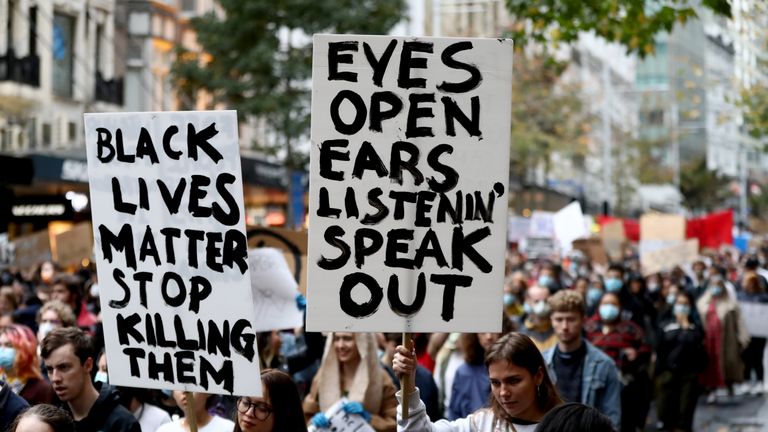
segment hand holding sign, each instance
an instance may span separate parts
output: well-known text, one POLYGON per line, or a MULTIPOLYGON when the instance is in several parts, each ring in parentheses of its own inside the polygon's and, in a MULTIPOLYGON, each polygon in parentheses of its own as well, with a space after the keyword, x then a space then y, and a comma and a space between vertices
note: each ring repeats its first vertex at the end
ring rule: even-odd
POLYGON ((374 432, 374 430, 368 423, 370 416, 363 408, 359 402, 355 402, 342 398, 325 413, 319 413, 314 416, 308 429, 309 432, 316 432, 328 430, 335 432, 374 432), (367 413, 368 419, 364 418, 367 413))

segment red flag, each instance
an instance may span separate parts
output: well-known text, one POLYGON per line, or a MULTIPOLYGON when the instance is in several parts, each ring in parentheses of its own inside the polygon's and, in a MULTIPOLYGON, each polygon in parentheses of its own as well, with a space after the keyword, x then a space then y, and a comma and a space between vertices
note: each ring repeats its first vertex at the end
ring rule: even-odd
POLYGON ((733 211, 729 209, 721 212, 712 213, 702 217, 687 220, 686 229, 686 236, 688 239, 699 238, 699 248, 712 248, 717 249, 723 244, 733 245, 733 237, 732 233, 733 221, 733 211))

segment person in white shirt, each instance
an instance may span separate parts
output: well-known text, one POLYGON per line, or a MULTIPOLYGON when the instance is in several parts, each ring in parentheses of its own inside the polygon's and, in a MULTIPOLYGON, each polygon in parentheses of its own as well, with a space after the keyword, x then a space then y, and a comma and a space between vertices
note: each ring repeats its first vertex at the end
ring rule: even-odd
POLYGON ((236 424, 230 420, 211 415, 208 410, 214 401, 214 396, 203 393, 193 393, 194 402, 193 407, 194 412, 190 414, 187 408, 187 401, 185 392, 174 390, 172 395, 179 407, 183 407, 186 416, 173 422, 162 425, 156 432, 190 432, 190 427, 187 416, 194 415, 197 422, 197 428, 198 432, 232 432, 236 424))

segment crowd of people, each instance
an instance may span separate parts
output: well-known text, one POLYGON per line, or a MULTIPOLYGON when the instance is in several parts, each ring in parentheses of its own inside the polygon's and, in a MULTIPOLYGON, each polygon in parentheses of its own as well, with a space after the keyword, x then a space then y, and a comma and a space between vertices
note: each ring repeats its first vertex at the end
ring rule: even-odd
POLYGON ((768 260, 768 244, 741 255, 729 249, 705 254, 695 262, 655 274, 642 274, 638 255, 629 248, 622 261, 600 266, 576 250, 557 260, 530 257, 511 249, 506 260, 501 333, 415 334, 406 348, 399 334, 351 333, 314 334, 295 328, 258 334, 263 395, 236 397, 112 386, 100 317, 99 284, 94 268, 61 269, 49 261, 31 270, 7 269, 0 274, 0 431, 188 431, 194 422, 201 432, 236 431, 303 431, 330 427, 329 409, 340 404, 344 412, 361 416, 375 431, 645 431, 652 418, 658 431, 692 431, 697 403, 721 404, 737 397, 759 397, 764 391, 763 355, 767 338, 749 334, 741 308, 744 303, 768 303, 768 281, 764 275, 768 260), (408 417, 403 419, 403 405, 407 399, 408 417))

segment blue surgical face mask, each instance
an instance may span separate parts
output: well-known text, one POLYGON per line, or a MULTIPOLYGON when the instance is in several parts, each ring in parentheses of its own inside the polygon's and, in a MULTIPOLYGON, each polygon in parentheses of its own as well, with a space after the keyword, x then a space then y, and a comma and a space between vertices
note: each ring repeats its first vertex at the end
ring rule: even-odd
POLYGON ((614 321, 619 315, 620 311, 618 307, 612 304, 604 304, 599 306, 599 315, 603 321, 614 321))
POLYGON ((675 303, 676 299, 676 294, 672 293, 671 293, 666 296, 666 300, 667 304, 671 305, 675 303))
POLYGON ((11 369, 14 365, 16 358, 16 350, 11 347, 0 347, 0 368, 6 370, 11 369))
POLYGON ((594 306, 599 302, 602 297, 603 293, 601 289, 595 287, 591 287, 587 290, 586 297, 586 301, 589 306, 594 306))
POLYGON ((534 314, 533 313, 533 309, 530 304, 526 302, 523 306, 524 312, 528 315, 534 314))
POLYGON ((513 305, 516 301, 516 297, 514 294, 508 293, 504 293, 503 297, 503 301, 505 306, 509 306, 513 305))
POLYGON ((549 315, 550 309, 550 308, 547 302, 543 300, 539 300, 541 301, 536 302, 533 307, 533 313, 537 315, 537 316, 544 317, 548 315, 549 315))
POLYGON ((691 310, 689 305, 681 304, 675 304, 673 308, 674 314, 677 315, 683 315, 687 316, 690 314, 690 310, 691 310))
POLYGON ((607 278, 604 283, 606 291, 615 293, 621 290, 623 284, 621 280, 617 278, 607 278))
POLYGON ((723 291, 721 287, 717 285, 711 287, 711 293, 713 296, 717 296, 721 295, 723 291))
POLYGON ((577 274, 579 269, 579 267, 578 263, 574 262, 571 262, 569 268, 571 273, 573 274, 577 274))
POLYGON ((95 382, 109 383, 108 382, 108 372, 99 371, 95 374, 94 381, 95 382))
POLYGON ((550 288, 554 283, 554 279, 551 277, 547 275, 543 275, 538 277, 538 285, 543 287, 547 287, 550 288))

